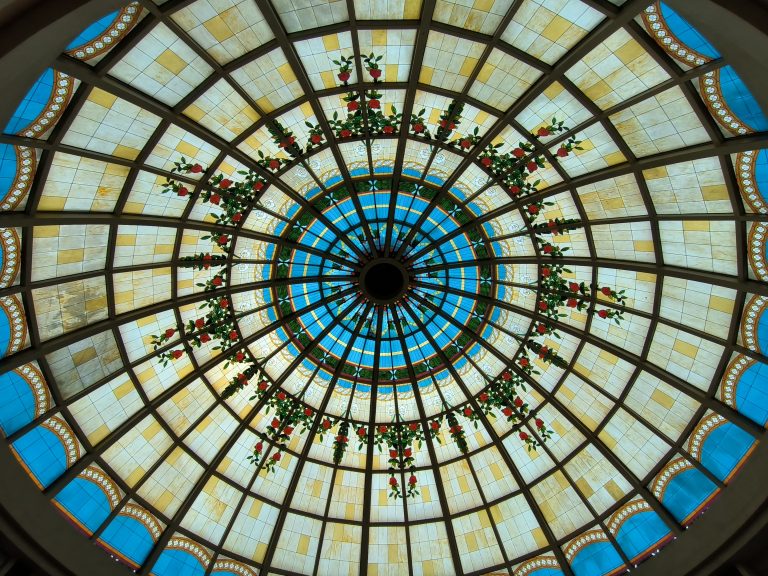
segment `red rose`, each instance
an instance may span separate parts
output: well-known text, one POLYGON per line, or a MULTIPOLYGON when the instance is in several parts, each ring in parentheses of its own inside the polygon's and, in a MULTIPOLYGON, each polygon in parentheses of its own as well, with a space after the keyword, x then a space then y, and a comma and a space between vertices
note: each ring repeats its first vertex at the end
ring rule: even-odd
POLYGON ((194 164, 189 170, 190 172, 195 173, 200 173, 203 171, 203 167, 199 164, 194 164))
POLYGON ((278 452, 272 456, 272 459, 277 462, 278 461, 281 459, 281 454, 278 452))
POLYGON ((424 125, 421 123, 416 123, 413 127, 414 132, 419 133, 423 132, 424 130, 424 125))
POLYGON ((342 129, 340 132, 340 137, 345 138, 350 137, 352 133, 349 129, 342 129))
POLYGON ((219 306, 222 308, 228 308, 229 304, 229 303, 228 299, 224 298, 222 298, 219 302, 219 306))
POLYGON ((466 139, 462 139, 460 143, 461 148, 466 149, 468 149, 471 145, 471 144, 470 140, 466 139))
POLYGON ((520 440, 525 441, 528 439, 528 434, 522 431, 519 434, 519 436, 520 440))
POLYGON ((165 332, 165 337, 167 338, 171 338, 175 333, 175 329, 171 328, 167 328, 165 332))
POLYGON ((232 185, 232 181, 228 179, 224 178, 226 179, 221 180, 219 184, 219 187, 224 190, 225 190, 229 189, 232 185))
POLYGON ((489 398, 488 394, 484 392, 480 394, 478 398, 480 402, 487 402, 489 398))
POLYGON ((539 356, 540 358, 544 358, 547 354, 549 351, 548 347, 546 346, 542 346, 539 351, 539 356))
POLYGON ((184 196, 188 195, 189 191, 188 188, 181 186, 183 187, 180 187, 177 193, 180 197, 184 197, 184 196))
MULTIPOLYGON (((366 435, 366 431, 365 428, 362 427, 357 430, 358 436, 362 436, 361 437, 366 435)), ((329 424, 330 426, 330 423, 329 424)))
POLYGON ((536 162, 532 161, 526 165, 528 172, 534 172, 538 169, 538 165, 536 162))
POLYGON ((549 244, 547 244, 543 246, 543 252, 547 254, 549 254, 553 252, 553 246, 549 244))
POLYGON ((335 440, 340 443, 344 443, 347 441, 347 437, 346 437, 342 435, 339 435, 335 437, 335 440))
POLYGON ((543 267, 541 272, 543 277, 548 277, 551 275, 551 271, 549 268, 545 267, 543 267))
POLYGON ((371 99, 373 100, 369 100, 368 105, 370 109, 379 109, 380 107, 380 101, 376 99, 371 99))
POLYGON ((311 417, 313 413, 312 409, 308 408, 307 407, 304 411, 304 415, 308 417, 311 417))
POLYGON ((598 311, 598 315, 599 317, 604 319, 607 318, 608 314, 608 311, 603 309, 598 311))
POLYGON ((568 151, 565 147, 562 147, 557 150, 557 156, 561 157, 562 158, 568 156, 569 152, 568 151))
POLYGON ((546 327, 544 324, 540 324, 537 326, 537 330, 539 334, 544 334, 546 331, 546 327))
POLYGON ((194 321, 194 324, 196 328, 201 329, 205 326, 205 321, 203 318, 199 318, 194 321))
POLYGON ((389 455, 391 459, 397 458, 398 454, 398 451, 395 449, 390 449, 389 451, 389 455))
POLYGON ((527 358, 523 357, 522 357, 519 362, 520 366, 521 366, 525 367, 529 365, 529 361, 527 358))
POLYGON ((243 216, 241 213, 237 213, 232 216, 232 221, 236 223, 241 221, 241 220, 243 216))
POLYGON ((255 181, 253 185, 254 190, 259 191, 264 187, 264 183, 261 181, 255 181))
POLYGON ((392 486, 397 486, 398 484, 397 480, 394 476, 390 478, 389 483, 392 486))
POLYGON ((242 362, 245 358, 245 354, 242 352, 238 352, 236 355, 236 359, 238 362, 242 362))
POLYGON ((464 409, 463 414, 468 417, 470 417, 472 414, 472 409, 468 407, 464 409))
POLYGON ((542 301, 541 303, 540 301, 538 306, 540 311, 545 311, 549 308, 548 307, 547 303, 542 301))
POLYGON ((413 474, 409 479, 409 483, 410 485, 414 485, 417 484, 417 479, 413 474))
POLYGON ((270 160, 268 169, 275 170, 279 169, 280 165, 280 161, 276 159, 270 160))
POLYGON ((386 134, 392 134, 394 131, 394 127, 390 125, 387 125, 383 127, 383 132, 386 134))
POLYGON ((211 339, 210 335, 208 333, 204 333, 200 335, 200 339, 201 343, 206 343, 210 341, 211 339))
POLYGON ((368 69, 369 72, 372 78, 376 79, 380 77, 382 72, 380 69, 374 69, 376 68, 372 69, 368 69))
POLYGON ((237 375, 237 379, 241 381, 246 381, 247 379, 246 375, 242 373, 240 373, 237 375))
POLYGON ((549 132, 548 128, 543 127, 538 130, 537 135, 540 137, 545 137, 550 135, 550 130, 549 132))
POLYGON ((544 425, 544 421, 538 418, 536 419, 535 420, 535 424, 537 428, 542 428, 544 425))
POLYGON ((219 245, 224 245, 229 241, 229 237, 226 235, 221 235, 218 239, 217 241, 219 245))
POLYGON ((435 421, 433 421, 432 420, 431 425, 432 430, 439 430, 440 425, 439 422, 435 421))
POLYGON ((341 72, 337 75, 340 81, 344 82, 348 81, 350 77, 350 73, 346 71, 342 71, 344 72, 341 72))
POLYGON ((412 455, 412 449, 410 448, 406 448, 403 453, 403 455, 407 458, 411 457, 412 455))
POLYGON ((255 446, 255 450, 259 453, 261 453, 263 449, 263 444, 262 442, 258 442, 255 446))
POLYGON ((504 381, 508 381, 511 379, 511 375, 510 372, 506 371, 505 370, 502 374, 502 378, 504 381))
POLYGON ((576 308, 577 306, 577 300, 574 298, 569 298, 567 301, 567 307, 572 308, 576 308))
POLYGON ((260 381, 258 385, 258 389, 262 391, 266 390, 268 387, 268 383, 265 381, 260 381))
POLYGON ((569 284, 569 288, 571 292, 578 292, 580 288, 580 286, 579 284, 574 282, 570 282, 569 284))
POLYGON ((332 425, 330 421, 331 420, 325 419, 322 423, 322 427, 326 430, 330 428, 332 425))
POLYGON ((212 284, 215 286, 221 286, 223 281, 221 277, 219 276, 215 276, 212 280, 212 284))
POLYGON ((528 205, 528 212, 531 214, 536 214, 540 211, 539 210, 538 206, 534 205, 530 205, 529 207, 528 205))
POLYGON ((213 204, 218 205, 220 204, 220 200, 221 198, 219 194, 214 193, 210 195, 209 201, 213 204))
POLYGON ((601 289, 602 294, 606 296, 610 296, 612 295, 612 291, 610 287, 606 286, 601 289))
POLYGON ((229 336, 230 340, 236 340, 238 337, 238 335, 237 331, 233 330, 231 332, 230 330, 229 336))
POLYGON ((521 188, 515 185, 514 185, 509 188, 510 193, 514 195, 520 193, 521 189, 521 188))
POLYGON ((354 111, 358 110, 359 106, 358 102, 356 101, 350 101, 347 105, 348 111, 354 111))
POLYGON ((273 418, 272 422, 271 423, 271 427, 275 429, 279 428, 280 424, 280 422, 277 418, 273 418))
POLYGON ((280 391, 277 395, 278 400, 282 401, 286 400, 287 396, 286 395, 283 391, 280 391))
POLYGON ((293 432, 294 428, 290 426, 286 426, 283 431, 283 433, 290 436, 291 433, 293 432))
POLYGON ((518 147, 513 150, 512 153, 516 158, 521 158, 525 155, 525 151, 521 148, 518 147))
POLYGON ((319 144, 322 140, 322 136, 318 134, 313 134, 310 139, 313 144, 319 144))
POLYGON ((492 163, 492 159, 489 157, 483 157, 480 161, 483 166, 486 167, 490 167, 492 163))
POLYGON ((515 406, 519 408, 523 406, 524 402, 523 401, 520 397, 516 397, 514 400, 514 402, 515 406))
POLYGON ((172 357, 175 359, 179 359, 183 354, 183 350, 174 350, 172 353, 172 357))
POLYGON ((380 434, 383 434, 387 432, 387 427, 383 425, 379 426, 378 430, 380 434))
POLYGON ((511 416, 513 412, 511 408, 510 407, 506 407, 502 409, 502 413, 506 416, 508 417, 511 416))
POLYGON ((416 423, 412 423, 409 425, 409 429, 412 431, 416 431, 418 428, 418 424, 416 423))

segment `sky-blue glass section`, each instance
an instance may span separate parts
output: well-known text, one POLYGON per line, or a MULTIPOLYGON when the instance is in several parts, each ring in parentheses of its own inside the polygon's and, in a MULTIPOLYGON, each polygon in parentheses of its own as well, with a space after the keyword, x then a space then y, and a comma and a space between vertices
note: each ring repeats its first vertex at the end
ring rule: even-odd
POLYGON ((101 36, 112 24, 119 14, 119 11, 115 11, 95 22, 89 26, 67 45, 66 50, 71 50, 91 42, 101 36))
POLYGON ((682 42, 692 49, 701 54, 710 58, 717 58, 721 56, 708 40, 684 19, 666 4, 661 2, 661 13, 665 20, 671 32, 682 42))
POLYGON ((0 144, 0 198, 5 197, 9 192, 15 180, 18 168, 18 160, 15 148, 13 146, 5 144, 0 144))
POLYGON ((36 400, 32 389, 28 382, 20 375, 13 370, 0 375, 0 423, 0 427, 6 436, 14 433, 34 419, 36 410, 36 400))
POLYGON ((761 149, 758 153, 755 165, 755 174, 754 179, 757 189, 764 201, 768 202, 768 151, 765 149, 761 149))
POLYGON ((152 570, 151 574, 155 576, 204 576, 206 569, 194 555, 186 551, 177 549, 167 549, 162 552, 152 570))
POLYGON ((725 480, 734 470, 756 441, 753 437, 733 423, 727 422, 710 431, 701 449, 700 459, 703 465, 721 480, 725 480))
POLYGON ((579 550, 571 562, 571 567, 576 576, 602 576, 610 573, 624 565, 621 557, 611 543, 603 541, 589 543, 579 550))
POLYGON ((106 526, 99 539, 111 548, 135 564, 141 565, 149 554, 154 544, 152 536, 148 528, 136 518, 130 516, 119 514, 106 526))
MULTIPOLYGON (((7 356, 11 339, 11 322, 4 308, 0 308, 0 357, 7 356)), ((4 261, 4 254, 2 254, 2 249, 0 249, 0 261, 4 261)))
POLYGON ((642 555, 658 545, 672 533, 656 512, 652 510, 646 510, 635 514, 624 520, 616 535, 616 541, 630 560, 635 561, 642 555))
POLYGON ((66 485, 56 497, 55 501, 70 514, 90 533, 95 532, 108 517, 111 511, 109 499, 102 489, 91 480, 81 477, 77 477, 66 485))
POLYGON ((763 131, 768 130, 768 121, 763 113, 761 108, 757 101, 731 66, 725 66, 720 71, 720 86, 723 97, 729 108, 740 121, 756 131, 763 131))
POLYGON ((667 484, 661 500, 663 505, 667 508, 678 521, 683 522, 699 508, 717 490, 717 486, 699 470, 694 467, 683 471, 673 477, 667 484))
POLYGON ((46 427, 37 426, 19 438, 12 444, 13 448, 22 460, 28 470, 42 486, 46 487, 63 473, 67 467, 67 458, 65 448, 59 436, 46 427))
POLYGON ((759 424, 764 425, 768 420, 768 365, 760 362, 756 362, 744 370, 735 386, 736 406, 738 411, 759 424))
POLYGON ((49 101, 54 91, 54 72, 52 68, 48 68, 35 83, 17 108, 14 114, 5 129, 5 133, 16 134, 22 132, 43 112, 49 101))

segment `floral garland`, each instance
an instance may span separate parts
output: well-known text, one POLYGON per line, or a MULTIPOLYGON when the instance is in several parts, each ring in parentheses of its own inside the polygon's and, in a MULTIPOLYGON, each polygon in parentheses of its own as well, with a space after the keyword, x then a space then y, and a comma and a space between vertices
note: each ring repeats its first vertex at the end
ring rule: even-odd
MULTIPOLYGON (((228 282, 225 266, 232 253, 232 237, 227 228, 237 226, 270 184, 254 170, 237 172, 243 178, 236 182, 221 174, 209 176, 206 186, 200 186, 200 199, 220 211, 211 215, 222 230, 201 238, 211 241, 212 251, 182 258, 183 265, 199 271, 213 270, 209 279, 196 285, 208 295, 200 306, 202 315, 181 327, 170 327, 151 337, 151 345, 163 367, 183 356, 186 350, 171 345, 178 332, 184 332, 186 345, 198 348, 214 341, 213 349, 226 354, 225 368, 232 364, 242 366, 221 393, 226 399, 255 382, 255 392, 249 397, 273 416, 247 459, 273 473, 291 439, 316 427, 320 440, 327 434, 333 435, 333 462, 339 466, 348 450, 350 429, 354 429, 360 451, 372 440, 379 451, 388 450, 389 496, 397 499, 419 495, 414 454, 426 438, 420 422, 404 422, 398 412, 392 423, 373 426, 352 423, 349 410, 340 418, 319 417, 304 401, 309 382, 295 397, 269 381, 260 359, 254 358, 241 341, 236 318, 250 312, 234 312, 228 298, 219 294, 228 282), (400 486, 397 475, 409 473, 405 488, 400 486)), ((468 454, 467 432, 459 420, 461 416, 477 428, 482 419, 504 417, 530 452, 550 439, 553 432, 522 397, 528 379, 539 373, 531 358, 566 369, 568 363, 548 346, 535 339, 549 335, 560 338, 557 327, 563 308, 589 312, 592 299, 600 295, 613 306, 596 310, 599 317, 621 323, 626 302, 625 291, 566 280, 571 271, 556 261, 569 249, 548 239, 580 227, 580 220, 556 218, 540 222, 541 214, 551 202, 540 201, 521 206, 540 254, 551 257, 552 262, 540 266, 540 278, 530 284, 539 287, 532 333, 514 335, 521 344, 517 358, 472 399, 461 406, 450 406, 436 382, 444 413, 430 419, 426 432, 431 439, 441 443, 444 428, 461 454, 468 454), (526 424, 536 432, 526 432, 526 424)), ((329 123, 334 137, 341 140, 355 136, 373 138, 381 134, 392 134, 399 130, 403 119, 393 106, 389 115, 381 112, 381 94, 376 88, 382 77, 381 57, 371 54, 362 58, 375 87, 361 92, 349 91, 343 98, 348 113, 344 119, 336 112, 329 123)), ((515 198, 533 193, 540 182, 531 177, 545 165, 545 158, 531 142, 521 142, 507 153, 500 153, 501 143, 489 144, 475 155, 479 164, 515 198)), ((433 131, 428 125, 423 108, 408 119, 409 132, 417 138, 439 141, 466 154, 482 140, 478 127, 468 134, 451 138, 462 121, 463 104, 452 100, 433 131)), ((310 133, 303 149, 293 133, 275 120, 267 127, 275 144, 293 159, 300 159, 313 148, 323 146, 328 137, 319 125, 306 122, 310 133)), ((259 150, 256 165, 265 172, 277 172, 292 160, 268 156, 259 150)), ((171 171, 171 175, 208 174, 207 169, 182 157, 171 171)), ((172 177, 166 181, 163 192, 188 198, 191 184, 172 177)), ((336 61, 339 82, 348 87, 353 65, 351 56, 336 61)), ((532 141, 569 130, 554 118, 549 124, 538 129, 532 141)), ((573 135, 557 147, 556 158, 565 158, 581 144, 573 135)))

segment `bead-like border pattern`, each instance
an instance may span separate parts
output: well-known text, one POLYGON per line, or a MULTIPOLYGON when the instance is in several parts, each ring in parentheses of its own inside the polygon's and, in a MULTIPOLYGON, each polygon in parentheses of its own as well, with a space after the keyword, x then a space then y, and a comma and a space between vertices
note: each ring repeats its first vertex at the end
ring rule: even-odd
POLYGON ((122 38, 137 24, 141 10, 137 1, 121 9, 119 13, 109 27, 104 30, 97 38, 87 43, 65 52, 69 55, 80 60, 86 61, 96 57, 111 49, 119 43, 122 38))

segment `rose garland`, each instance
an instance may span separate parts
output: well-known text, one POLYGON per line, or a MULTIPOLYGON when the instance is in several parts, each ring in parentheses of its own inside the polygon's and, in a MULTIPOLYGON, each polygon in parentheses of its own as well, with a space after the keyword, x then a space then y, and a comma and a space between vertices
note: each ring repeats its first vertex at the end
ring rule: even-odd
MULTIPOLYGON (((523 209, 540 252, 554 261, 540 266, 539 293, 531 336, 516 335, 521 344, 517 360, 495 377, 473 400, 455 408, 448 404, 437 386, 445 412, 429 420, 427 434, 440 443, 445 419, 448 433, 462 455, 469 451, 465 427, 458 421, 460 415, 477 428, 482 416, 506 418, 530 452, 551 438, 552 432, 520 394, 526 391, 526 378, 539 373, 531 359, 531 354, 543 363, 565 368, 568 364, 555 350, 535 339, 549 335, 559 338, 557 327, 562 307, 583 311, 588 310, 594 294, 598 293, 615 306, 596 310, 599 317, 621 323, 626 301, 625 291, 566 280, 571 271, 556 261, 569 249, 547 239, 580 227, 579 220, 557 218, 539 222, 542 212, 552 203, 541 201, 528 204, 523 209), (533 436, 524 429, 526 423, 536 431, 533 436)), ((227 353, 224 367, 245 364, 221 392, 226 399, 256 381, 255 392, 249 399, 262 403, 268 415, 274 409, 274 416, 247 459, 273 472, 294 433, 303 434, 312 427, 317 415, 303 400, 308 384, 296 397, 269 383, 260 359, 253 358, 247 348, 241 348, 236 318, 228 298, 217 294, 227 283, 226 261, 231 250, 232 235, 226 229, 239 224, 269 183, 254 171, 238 171, 242 181, 234 181, 220 174, 209 177, 208 186, 201 186, 200 198, 221 211, 212 215, 222 231, 203 237, 222 253, 201 252, 181 259, 185 265, 199 271, 213 270, 211 278, 196 285, 209 295, 199 308, 207 312, 183 326, 188 346, 199 347, 215 340, 214 349, 227 353), (275 452, 263 460, 272 447, 275 452)), ((418 496, 414 451, 422 446, 425 435, 420 422, 405 423, 398 414, 391 424, 372 427, 356 425, 357 449, 361 451, 371 438, 379 450, 388 450, 389 496, 395 498, 418 496), (397 473, 410 473, 405 490, 398 484, 397 473)), ((540 181, 530 181, 533 174, 545 165, 545 159, 531 142, 521 142, 507 153, 500 153, 501 143, 490 144, 477 154, 477 162, 515 198, 535 192, 540 181)), ((335 112, 329 124, 336 139, 394 133, 400 128, 403 117, 393 106, 389 115, 381 112, 381 93, 374 89, 348 93, 343 97, 348 114, 344 119, 335 112)), ((424 109, 410 115, 409 130, 415 137, 443 142, 465 153, 482 141, 477 126, 470 134, 450 138, 461 123, 464 105, 453 100, 442 114, 434 132, 428 127, 424 109)), ((294 159, 327 141, 321 126, 307 122, 308 140, 303 150, 293 133, 275 120, 267 127, 276 145, 294 159)), ((348 410, 343 418, 323 417, 317 424, 320 438, 333 433, 333 462, 340 465, 348 449, 351 423, 348 410)), ((173 326, 150 338, 152 346, 163 366, 182 357, 185 351, 169 345, 179 329, 173 326)), ((291 160, 258 153, 257 165, 264 171, 277 172, 291 160)), ((382 81, 381 56, 371 54, 362 58, 375 86, 382 81)), ((174 174, 200 174, 208 171, 197 163, 190 163, 183 156, 170 172, 174 174)), ((185 197, 190 195, 189 185, 172 177, 167 180, 163 192, 185 197)), ((353 66, 351 56, 335 61, 342 86, 348 86, 353 66)), ((569 130, 554 118, 549 124, 538 129, 533 141, 569 130)), ((573 135, 557 148, 555 155, 563 159, 581 144, 573 135)))

